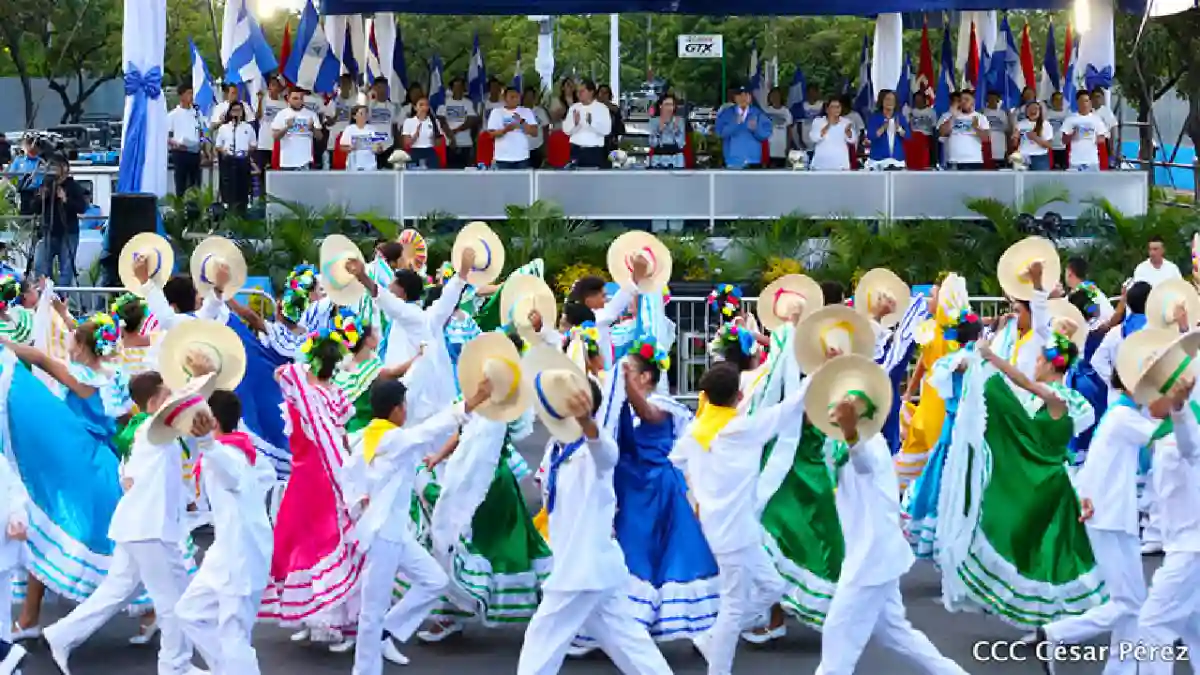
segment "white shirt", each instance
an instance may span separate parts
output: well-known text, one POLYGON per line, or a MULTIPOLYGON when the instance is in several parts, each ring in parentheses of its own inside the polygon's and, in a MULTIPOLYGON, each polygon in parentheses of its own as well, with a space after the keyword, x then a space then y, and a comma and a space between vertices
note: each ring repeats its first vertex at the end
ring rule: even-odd
POLYGON ((772 131, 768 142, 770 158, 786 158, 788 149, 788 130, 793 122, 791 113, 787 107, 774 107, 766 106, 763 111, 772 119, 772 131))
POLYGON ((629 578, 623 552, 614 536, 613 525, 617 505, 612 476, 619 457, 617 445, 605 431, 601 430, 598 439, 587 441, 559 466, 555 480, 555 494, 554 509, 549 512, 549 536, 554 552, 552 571, 544 583, 544 589, 550 591, 603 591, 623 587, 629 578))
POLYGON ((223 124, 230 105, 230 101, 221 101, 214 106, 214 107, 209 119, 210 128, 223 124))
POLYGON ((1031 329, 1034 334, 1018 351, 1015 363, 1016 368, 1033 380, 1038 357, 1052 336, 1051 318, 1048 305, 1049 293, 1045 291, 1040 292, 1035 290, 1033 296, 1029 302, 1030 308, 1031 329))
POLYGON ((211 508, 215 535, 213 544, 207 550, 198 576, 205 576, 216 587, 236 595, 245 595, 260 591, 265 587, 268 579, 273 548, 273 533, 266 507, 266 495, 276 482, 275 472, 270 462, 260 455, 252 466, 242 450, 207 438, 198 442, 202 454, 200 478, 211 508))
MULTIPOLYGON (((1028 136, 1033 134, 1036 123, 1027 119, 1017 124, 1017 130, 1020 135, 1020 138, 1018 150, 1023 157, 1027 157, 1041 155, 1045 155, 1049 153, 1049 149, 1038 144, 1031 140, 1028 136)), ((1048 121, 1043 121, 1040 137, 1043 140, 1048 142, 1052 141, 1053 135, 1053 125, 1048 121)))
POLYGON ((444 284, 442 295, 427 309, 421 309, 417 304, 405 302, 396 296, 387 288, 380 286, 376 298, 379 309, 392 320, 384 363, 389 366, 401 364, 417 355, 422 343, 426 344, 426 351, 414 364, 404 379, 410 390, 408 417, 415 422, 420 422, 455 398, 456 394, 450 357, 445 345, 444 328, 456 308, 466 283, 456 275, 444 284), (414 391, 414 386, 419 386, 421 391, 414 391))
POLYGON ((733 553, 750 547, 763 545, 755 499, 761 467, 763 445, 780 432, 782 425, 794 423, 803 415, 803 397, 807 386, 778 404, 756 411, 752 415, 740 414, 719 431, 705 450, 687 429, 677 441, 670 460, 687 474, 691 492, 696 501, 702 529, 712 552, 717 555, 733 553))
POLYGON ((411 148, 431 148, 434 144, 435 121, 433 117, 427 117, 424 121, 414 117, 409 117, 404 120, 402 128, 402 136, 406 136, 412 139, 411 148))
POLYGON ((395 108, 392 103, 385 101, 374 101, 369 108, 369 124, 374 127, 379 131, 386 134, 386 138, 384 142, 385 146, 391 147, 393 140, 393 123, 396 112, 395 108))
MULTIPOLYGON (((517 162, 529 160, 531 146, 530 137, 522 126, 501 136, 496 137, 494 141, 494 161, 517 162)), ((488 131, 500 130, 519 117, 524 125, 537 125, 538 121, 532 110, 521 106, 513 110, 502 107, 490 110, 486 127, 488 131)))
POLYGON ((236 125, 232 122, 221 126, 217 133, 216 146, 232 155, 244 155, 257 148, 257 138, 253 127, 248 123, 243 122, 236 125))
POLYGON ((909 122, 914 133, 922 133, 931 136, 935 135, 936 121, 936 113, 932 107, 927 107, 922 109, 913 109, 909 114, 909 122))
POLYGON ((1009 115, 1007 111, 999 108, 984 108, 983 113, 988 122, 993 160, 1004 160, 1007 156, 1009 129, 1009 115))
POLYGON ((978 129, 987 131, 990 127, 987 118, 978 112, 973 112, 968 114, 960 113, 951 116, 951 130, 947 140, 946 149, 947 162, 951 164, 962 163, 982 163, 983 159, 982 148, 982 141, 976 132, 975 121, 978 120, 978 129))
POLYGON ((182 522, 187 500, 182 479, 182 451, 177 439, 161 444, 152 444, 146 436, 151 423, 147 421, 135 434, 130 456, 123 470, 123 477, 132 480, 132 485, 119 501, 113 513, 108 534, 109 538, 118 543, 150 541, 160 541, 174 544, 182 542, 186 529, 182 522))
MULTIPOLYGON (((436 115, 445 119, 449 128, 446 132, 465 124, 469 118, 478 117, 477 109, 472 101, 468 99, 461 99, 447 98, 445 104, 438 107, 436 115)), ((458 147, 472 147, 473 143, 471 131, 468 127, 454 134, 455 142, 458 147)))
MULTIPOLYGON (((147 308, 152 316, 157 320, 161 331, 166 332, 185 321, 199 318, 216 321, 222 324, 227 323, 230 311, 227 305, 211 291, 204 297, 201 305, 194 315, 177 313, 170 305, 161 288, 152 281, 142 286, 139 294, 145 299, 147 308)), ((157 364, 161 341, 153 341, 148 358, 150 363, 157 364)))
MULTIPOLYGON (((1151 286, 1155 286, 1164 281, 1181 278, 1181 274, 1177 266, 1169 260, 1164 259, 1157 269, 1148 258, 1137 265, 1133 277, 1135 281, 1144 281, 1151 284, 1151 286)), ((1074 155, 1074 145, 1072 148, 1072 155, 1074 155)))
POLYGON ((200 144, 204 131, 204 123, 199 111, 194 108, 177 107, 168 114, 168 130, 171 140, 184 145, 186 150, 192 152, 199 152, 200 144))
POLYGON ((382 140, 376 140, 384 135, 369 123, 361 127, 353 124, 344 130, 340 137, 340 146, 350 149, 347 164, 347 171, 371 171, 376 170, 378 166, 373 145, 382 140))
POLYGON ((296 110, 289 107, 276 115, 270 127, 274 130, 285 130, 285 135, 279 140, 280 168, 296 168, 305 167, 312 163, 314 131, 323 127, 318 115, 307 108, 296 110))
POLYGON ((1104 124, 1106 129, 1106 136, 1108 132, 1116 129, 1119 123, 1116 117, 1108 106, 1103 105, 1093 111, 1104 124))
POLYGON ((611 117, 607 106, 594 99, 590 104, 576 103, 571 106, 563 122, 563 131, 570 136, 570 144, 581 147, 603 147, 607 136, 611 131, 611 117), (579 123, 575 122, 575 114, 579 115, 579 123))
POLYGON ((326 101, 324 96, 317 94, 309 94, 304 97, 303 107, 318 115, 323 119, 331 118, 335 118, 337 113, 336 106, 332 100, 326 101))
POLYGON ((1067 118, 1062 124, 1062 134, 1071 136, 1071 145, 1069 161, 1071 167, 1084 166, 1099 166, 1099 153, 1098 144, 1107 132, 1107 127, 1097 113, 1093 112, 1086 115, 1074 114, 1067 118))
POLYGON ((1190 400, 1183 410, 1172 414, 1174 429, 1174 443, 1169 436, 1159 441, 1154 448, 1155 470, 1151 474, 1160 512, 1164 552, 1200 552, 1200 433, 1192 406, 1196 406, 1198 389, 1193 388, 1190 400))
POLYGON ((845 555, 838 584, 860 587, 880 585, 898 579, 913 565, 914 557, 901 529, 900 503, 897 491, 897 477, 887 443, 880 433, 850 448, 848 462, 838 470, 835 499, 838 515, 845 538, 845 555))
POLYGON ((1044 115, 1047 121, 1051 123, 1053 130, 1052 149, 1059 150, 1065 149, 1065 142, 1062 136, 1062 127, 1064 122, 1072 113, 1068 110, 1055 110, 1047 106, 1044 111, 1044 115))
POLYGON ((1140 448, 1149 444, 1160 423, 1147 418, 1136 409, 1122 404, 1109 407, 1096 427, 1084 465, 1076 475, 1074 483, 1079 497, 1090 499, 1094 507, 1094 516, 1085 523, 1091 528, 1125 533, 1136 537, 1138 533, 1137 474, 1140 448))
POLYGON ((550 125, 549 115, 543 107, 539 106, 535 106, 532 110, 536 120, 536 135, 529 137, 529 142, 530 150, 535 150, 541 148, 545 141, 544 135, 546 127, 550 125))
POLYGON ((491 112, 496 109, 505 107, 505 103, 502 96, 500 100, 494 101, 488 100, 483 103, 483 113, 485 116, 489 116, 491 112))
POLYGON ((636 295, 634 288, 621 286, 600 311, 595 313, 596 318, 597 342, 600 353, 604 359, 606 369, 613 366, 613 349, 611 335, 611 327, 625 312, 636 295))
POLYGON ((274 145, 274 139, 271 133, 271 125, 276 115, 288 106, 284 98, 274 99, 268 94, 261 99, 262 114, 259 124, 259 132, 257 148, 267 150, 273 149, 274 145))
POLYGON ((850 170, 850 160, 847 145, 856 142, 857 135, 854 131, 852 122, 847 117, 842 117, 831 126, 827 117, 820 117, 812 123, 809 139, 814 151, 810 167, 814 170, 850 170), (828 127, 829 131, 821 134, 828 127))
POLYGON ((824 104, 819 101, 815 103, 810 103, 806 102, 802 104, 805 114, 805 118, 802 122, 801 127, 801 141, 807 147, 811 149, 810 135, 812 126, 816 119, 823 116, 824 108, 824 104))
POLYGON ((344 98, 340 96, 335 97, 331 102, 334 108, 336 120, 331 127, 331 136, 335 137, 351 125, 350 112, 353 107, 357 104, 357 92, 353 92, 349 98, 344 98))

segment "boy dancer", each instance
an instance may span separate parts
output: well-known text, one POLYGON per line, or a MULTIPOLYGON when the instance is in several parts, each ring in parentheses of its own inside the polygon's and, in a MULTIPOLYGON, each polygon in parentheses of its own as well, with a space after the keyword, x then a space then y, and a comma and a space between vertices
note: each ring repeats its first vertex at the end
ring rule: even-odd
POLYGON ((272 529, 265 506, 267 492, 275 485, 275 471, 269 462, 259 461, 254 445, 247 434, 237 431, 241 418, 241 403, 236 393, 216 390, 209 398, 209 405, 216 423, 216 437, 199 441, 200 457, 196 468, 212 508, 216 539, 204 556, 203 563, 176 607, 176 613, 186 636, 194 642, 202 653, 215 655, 218 661, 209 665, 215 675, 257 675, 260 671, 251 638, 261 596, 268 579, 273 543, 272 529))
POLYGON ((408 513, 418 467, 426 457, 438 451, 467 420, 470 413, 491 396, 491 385, 486 379, 469 398, 415 426, 401 430, 407 420, 406 385, 394 379, 375 382, 369 393, 373 420, 363 431, 363 446, 343 470, 348 482, 358 482, 358 502, 367 504, 356 524, 359 546, 366 556, 362 579, 362 604, 360 612, 353 675, 381 675, 383 668, 383 652, 391 642, 384 642, 384 631, 402 642, 407 641, 437 604, 449 585, 449 578, 435 559, 416 539, 410 528, 408 513), (389 610, 395 577, 399 570, 413 583, 402 600, 389 610))

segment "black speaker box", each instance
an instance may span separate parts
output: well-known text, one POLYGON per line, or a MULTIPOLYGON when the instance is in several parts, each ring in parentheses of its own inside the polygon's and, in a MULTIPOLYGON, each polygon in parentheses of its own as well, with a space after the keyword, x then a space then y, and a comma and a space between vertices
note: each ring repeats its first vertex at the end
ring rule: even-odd
POLYGON ((120 286, 117 271, 117 260, 123 248, 135 235, 145 232, 156 232, 158 219, 157 200, 154 194, 140 193, 116 193, 111 196, 110 210, 106 236, 108 254, 102 263, 104 275, 103 286, 120 286))

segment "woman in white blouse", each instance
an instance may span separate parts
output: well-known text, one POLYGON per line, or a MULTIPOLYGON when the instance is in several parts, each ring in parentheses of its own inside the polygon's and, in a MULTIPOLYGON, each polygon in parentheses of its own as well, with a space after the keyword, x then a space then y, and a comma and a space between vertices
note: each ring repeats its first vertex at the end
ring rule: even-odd
POLYGON ((1045 171, 1050 169, 1050 154, 1054 134, 1053 125, 1045 118, 1043 106, 1035 100, 1026 103, 1024 109, 1024 119, 1016 124, 1013 139, 1021 155, 1031 170, 1045 171))
POLYGON ((440 159, 434 147, 446 135, 438 119, 432 115, 427 97, 421 94, 413 104, 413 115, 404 120, 402 130, 402 145, 414 164, 422 165, 427 168, 442 168, 440 159))
POLYGON ((378 169, 377 154, 383 153, 386 134, 375 129, 368 121, 370 113, 366 105, 356 105, 350 111, 352 124, 343 131, 340 137, 340 145, 347 150, 346 171, 373 171, 378 169))
POLYGON ((233 101, 229 105, 216 137, 216 148, 219 155, 220 185, 221 199, 229 208, 244 209, 248 202, 250 189, 251 158, 257 147, 257 136, 251 124, 246 122, 244 104, 240 101, 233 101))
POLYGON ((612 129, 612 121, 608 107, 595 99, 597 86, 590 80, 586 80, 578 86, 579 101, 571 105, 563 122, 563 131, 570 137, 571 159, 576 166, 584 168, 608 168, 609 164, 605 149, 606 138, 612 129))
POLYGON ((815 148, 810 168, 817 171, 840 171, 851 170, 849 147, 857 143, 857 134, 850 119, 842 116, 843 111, 841 101, 834 97, 826 103, 825 116, 815 119, 810 129, 810 143, 815 148))

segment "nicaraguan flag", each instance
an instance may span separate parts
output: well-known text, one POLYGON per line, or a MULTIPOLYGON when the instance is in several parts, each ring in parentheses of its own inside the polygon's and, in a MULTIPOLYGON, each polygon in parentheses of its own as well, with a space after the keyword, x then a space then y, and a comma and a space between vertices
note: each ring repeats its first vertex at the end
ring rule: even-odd
POLYGON ((1058 91, 1061 83, 1058 61, 1056 51, 1056 44, 1053 23, 1051 22, 1048 28, 1047 40, 1045 48, 1040 81, 1038 91, 1039 99, 1043 101, 1049 101, 1055 91, 1058 91))
POLYGON ((428 97, 430 108, 435 111, 445 104, 446 94, 443 82, 442 62, 439 56, 435 54, 433 58, 428 97))
POLYGON ((488 89, 486 70, 481 50, 478 34, 474 36, 473 48, 468 71, 468 97, 478 106, 482 106, 487 97, 488 89))
POLYGON ((514 75, 511 86, 520 92, 524 92, 523 81, 523 72, 520 47, 518 46, 515 66, 514 71, 514 75))
POLYGON ((870 68, 871 64, 870 51, 870 42, 868 36, 864 35, 861 52, 857 84, 857 94, 854 101, 854 109, 866 120, 874 107, 872 96, 873 86, 871 80, 870 68))
MULTIPOLYGON (((223 44, 222 52, 228 51, 229 56, 225 60, 225 84, 250 84, 258 82, 267 73, 277 70, 279 66, 276 57, 261 28, 251 13, 247 11, 245 1, 241 0, 234 15, 234 25, 231 32, 231 44, 228 49, 223 44)), ((229 19, 230 14, 226 11, 225 18, 229 19)))
POLYGON ((911 104, 913 69, 912 71, 911 55, 906 54, 901 74, 898 82, 895 88, 898 104, 898 109, 903 110, 911 104))
POLYGON ((1065 101, 1071 111, 1078 112, 1076 97, 1081 77, 1079 62, 1078 63, 1080 37, 1076 36, 1071 53, 1070 53, 1067 67, 1063 77, 1062 88, 1065 101))
POLYGON ((789 108, 794 120, 802 120, 806 117, 803 105, 805 101, 807 88, 805 77, 801 68, 797 66, 787 93, 787 101, 789 108))
POLYGON ((208 70, 202 56, 190 37, 189 42, 192 64, 192 83, 194 104, 206 119, 210 116, 217 99, 208 70))
POLYGON ((935 92, 935 111, 939 117, 949 111, 951 94, 955 91, 955 56, 950 35, 950 29, 948 25, 944 28, 941 52, 941 71, 935 92))
POLYGON ((319 16, 313 2, 309 0, 302 14, 291 53, 283 71, 286 79, 300 87, 319 93, 332 94, 335 90, 340 72, 340 64, 327 39, 321 25, 319 16))

